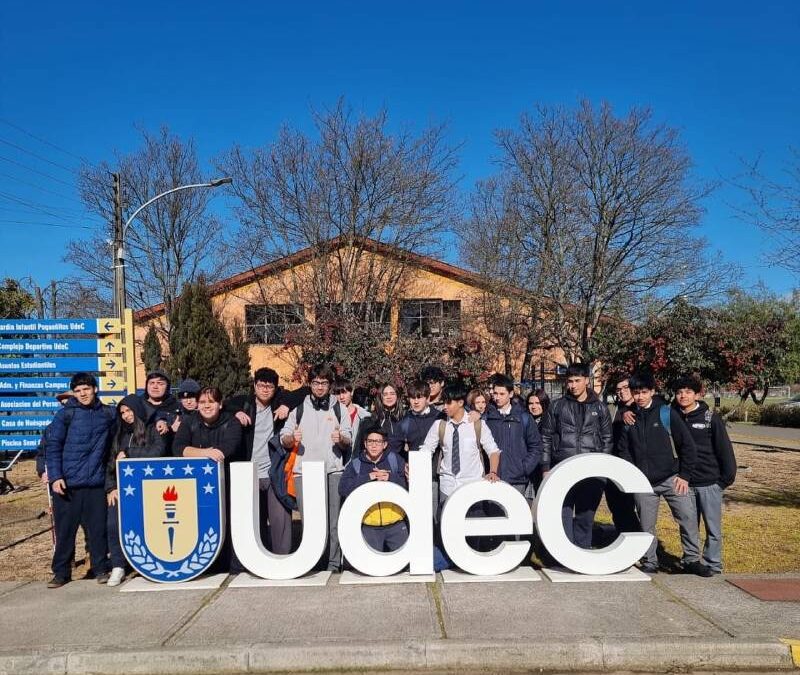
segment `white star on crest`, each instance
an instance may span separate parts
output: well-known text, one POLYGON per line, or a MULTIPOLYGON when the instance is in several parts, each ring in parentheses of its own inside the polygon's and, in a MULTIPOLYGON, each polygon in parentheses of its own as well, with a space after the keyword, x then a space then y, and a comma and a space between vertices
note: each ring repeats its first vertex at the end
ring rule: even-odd
POLYGON ((166 465, 163 470, 164 470, 164 475, 166 476, 167 475, 172 476, 174 471, 173 467, 169 465, 166 465))
POLYGON ((147 476, 152 476, 154 472, 154 469, 148 464, 144 469, 144 475, 147 476))
POLYGON ((185 475, 193 475, 193 468, 191 465, 187 465, 183 467, 183 468, 185 475))
POLYGON ((129 466, 126 466, 123 470, 123 472, 124 476, 129 477, 133 475, 134 471, 133 467, 129 466))
POLYGON ((132 496, 135 492, 135 488, 129 485, 124 488, 124 492, 126 496, 132 496))
POLYGON ((214 486, 209 483, 210 484, 205 485, 204 488, 204 494, 213 494, 214 490, 214 486))
POLYGON ((207 464, 203 466, 204 475, 208 475, 213 474, 213 466, 208 464, 207 464))

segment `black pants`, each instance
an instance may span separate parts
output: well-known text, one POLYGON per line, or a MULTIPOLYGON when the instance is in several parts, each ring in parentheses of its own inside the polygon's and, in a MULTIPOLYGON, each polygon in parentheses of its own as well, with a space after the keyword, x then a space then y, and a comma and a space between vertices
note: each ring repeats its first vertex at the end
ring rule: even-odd
POLYGON ((93 569, 97 575, 108 572, 109 567, 106 524, 107 514, 106 490, 102 487, 69 488, 65 496, 53 493, 53 511, 56 545, 51 566, 54 576, 66 579, 71 579, 71 559, 74 552, 76 535, 79 526, 83 526, 86 533, 87 543, 93 569))
POLYGON ((605 489, 605 496, 608 507, 611 512, 615 528, 618 534, 622 532, 641 532, 641 527, 637 513, 633 494, 622 492, 613 481, 607 479, 605 489))
POLYGON ((595 513, 602 499, 605 479, 591 478, 580 481, 567 493, 562 511, 562 520, 565 532, 569 540, 577 546, 586 549, 590 549, 592 544, 592 530, 595 513))

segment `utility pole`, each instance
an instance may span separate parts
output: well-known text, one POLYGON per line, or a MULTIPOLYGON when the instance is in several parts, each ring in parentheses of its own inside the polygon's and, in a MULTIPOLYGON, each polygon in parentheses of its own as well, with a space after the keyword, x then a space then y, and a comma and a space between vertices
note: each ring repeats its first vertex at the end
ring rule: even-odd
POLYGON ((122 203, 121 194, 121 174, 113 172, 114 202, 114 231, 113 254, 114 288, 114 307, 117 317, 122 319, 126 305, 126 288, 124 264, 122 203))

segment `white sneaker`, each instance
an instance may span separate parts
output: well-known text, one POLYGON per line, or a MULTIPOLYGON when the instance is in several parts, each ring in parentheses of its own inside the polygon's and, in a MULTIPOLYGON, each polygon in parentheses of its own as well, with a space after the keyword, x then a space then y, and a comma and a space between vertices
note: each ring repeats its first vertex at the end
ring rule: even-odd
POLYGON ((116 567, 112 569, 107 585, 114 587, 120 585, 125 578, 126 574, 124 568, 116 567))

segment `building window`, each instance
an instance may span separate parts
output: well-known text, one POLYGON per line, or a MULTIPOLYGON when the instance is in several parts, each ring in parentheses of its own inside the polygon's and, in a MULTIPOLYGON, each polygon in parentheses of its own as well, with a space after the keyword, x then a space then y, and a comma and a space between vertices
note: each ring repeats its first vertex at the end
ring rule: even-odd
POLYGON ((248 342, 274 345, 279 344, 284 344, 287 330, 292 327, 302 323, 304 319, 304 306, 300 304, 273 304, 269 305, 245 305, 245 319, 246 337, 248 342))
POLYGON ((417 335, 421 337, 434 337, 458 335, 460 331, 461 317, 461 300, 424 299, 402 300, 400 307, 400 332, 404 335, 417 335))
POLYGON ((334 319, 341 319, 348 322, 356 322, 372 334, 389 337, 391 332, 391 304, 379 302, 356 302, 347 304, 337 303, 329 303, 323 306, 317 313, 317 320, 334 319))

